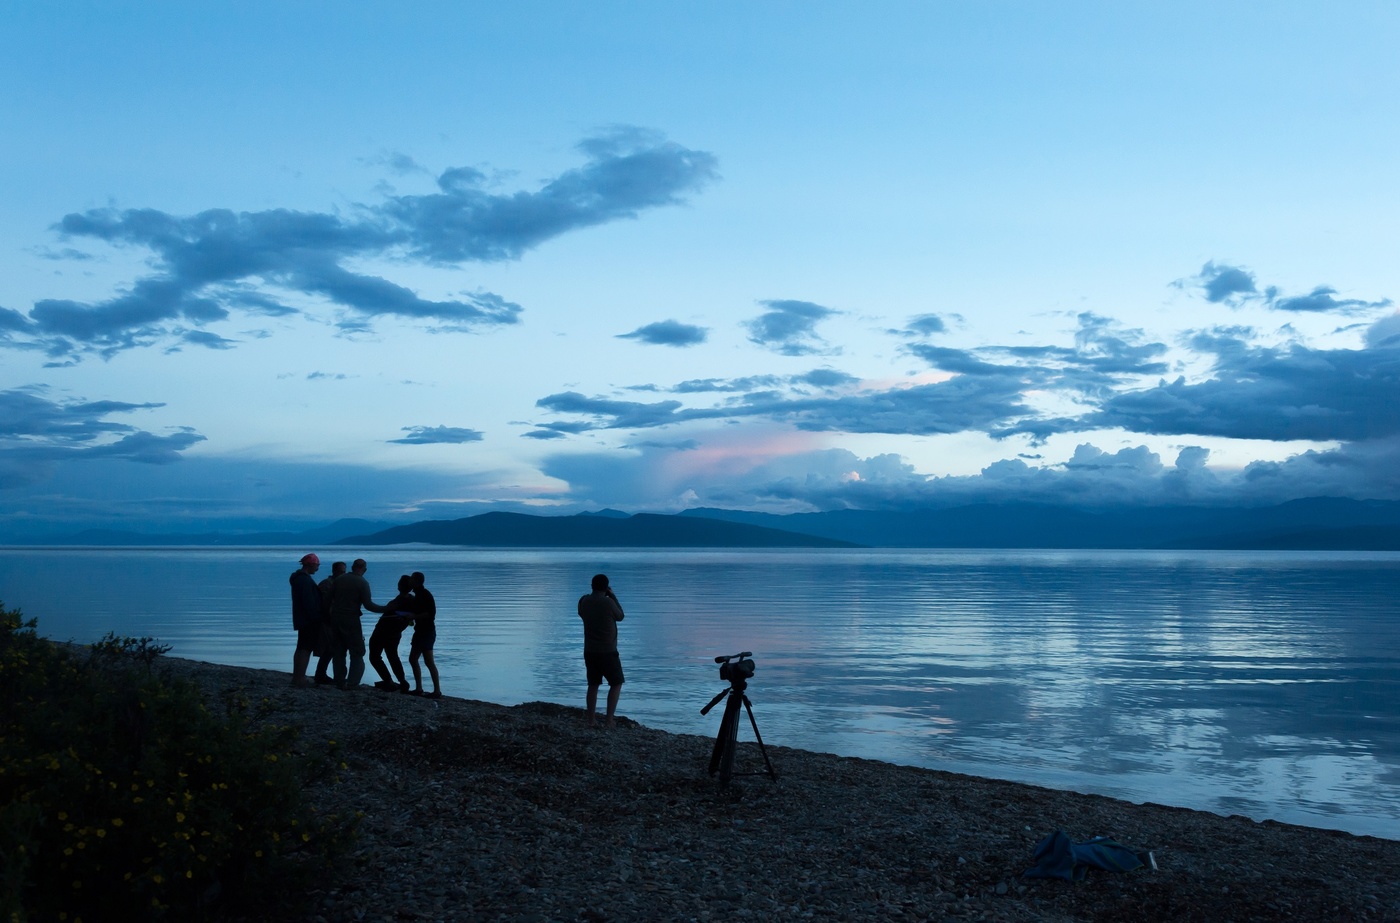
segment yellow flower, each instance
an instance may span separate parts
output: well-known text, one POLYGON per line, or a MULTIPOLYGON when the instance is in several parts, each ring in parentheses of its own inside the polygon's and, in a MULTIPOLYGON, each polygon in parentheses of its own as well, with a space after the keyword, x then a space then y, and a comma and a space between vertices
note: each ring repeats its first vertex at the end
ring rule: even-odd
POLYGON ((123 819, 119 818, 113 818, 110 823, 115 827, 120 827, 124 825, 123 819))
POLYGON ((105 838, 106 834, 106 830, 103 828, 99 828, 95 831, 95 835, 100 839, 105 838))
POLYGON ((177 812, 176 819, 178 823, 183 823, 185 820, 185 814, 181 812, 177 812))

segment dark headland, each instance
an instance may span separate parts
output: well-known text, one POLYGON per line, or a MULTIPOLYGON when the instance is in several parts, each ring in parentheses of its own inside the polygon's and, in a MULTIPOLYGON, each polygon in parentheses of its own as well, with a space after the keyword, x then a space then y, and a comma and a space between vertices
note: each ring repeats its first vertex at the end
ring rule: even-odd
MULTIPOLYGON (((742 778, 723 791, 705 774, 712 739, 664 732, 624 720, 613 730, 590 730, 576 707, 544 703, 507 707, 450 696, 436 702, 388 692, 289 687, 287 674, 167 659, 169 668, 194 678, 218 700, 231 691, 260 705, 261 720, 300 726, 308 750, 338 741, 345 768, 306 793, 323 810, 363 811, 358 842, 336 876, 309 890, 302 905, 282 907, 263 920, 659 921, 814 920, 1152 921, 1400 920, 1400 841, 1123 801, 787 748, 766 740, 781 779, 742 778), (1154 853, 1159 869, 1093 874, 1082 882, 1022 879, 1035 843, 1057 828, 1079 841, 1102 835, 1154 853)), ((749 737, 741 733, 740 770, 758 765, 749 737)))

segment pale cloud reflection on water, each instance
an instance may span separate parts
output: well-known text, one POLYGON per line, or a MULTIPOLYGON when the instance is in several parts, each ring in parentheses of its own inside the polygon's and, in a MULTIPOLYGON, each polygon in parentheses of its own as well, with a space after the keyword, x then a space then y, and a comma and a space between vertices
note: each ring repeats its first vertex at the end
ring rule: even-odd
MULTIPOLYGON (((573 605, 595 571, 608 572, 628 614, 619 634, 628 680, 620 711, 646 725, 711 736, 718 721, 698 711, 722 686, 712 657, 751 649, 758 667, 749 692, 765 742, 878 759, 1400 839, 1400 627, 1393 609, 1400 583, 1400 554, 1342 553, 497 550, 397 547, 319 551, 324 559, 367 557, 370 581, 385 600, 399 573, 423 569, 440 605, 438 658, 448 693, 510 704, 534 700, 581 702, 580 630, 573 605)), ((287 670, 292 642, 286 580, 303 549, 0 549, 0 599, 37 617, 46 636, 91 641, 108 631, 159 637, 179 656, 287 670)))

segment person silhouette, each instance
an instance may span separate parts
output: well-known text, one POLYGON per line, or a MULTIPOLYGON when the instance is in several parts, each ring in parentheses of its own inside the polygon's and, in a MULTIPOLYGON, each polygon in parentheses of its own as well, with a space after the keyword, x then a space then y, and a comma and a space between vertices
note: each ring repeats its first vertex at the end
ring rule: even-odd
POLYGON ((296 686, 306 686, 310 684, 306 671, 313 652, 319 646, 323 621, 323 615, 319 591, 313 576, 320 566, 319 557, 313 553, 307 553, 300 560, 300 568, 289 577, 292 604, 293 626, 297 633, 297 642, 293 659, 292 684, 296 686))
POLYGON ((440 679, 434 656, 436 606, 433 594, 426 589, 424 573, 414 571, 410 577, 416 602, 414 630, 410 646, 410 667, 413 673, 415 688, 412 694, 424 696, 419 660, 427 667, 433 684, 433 692, 425 694, 430 698, 441 698, 440 679))
POLYGON ((369 639, 369 656, 370 664, 381 678, 374 686, 381 689, 395 689, 407 693, 409 688, 398 652, 398 648, 403 631, 408 627, 414 616, 417 602, 411 592, 413 585, 409 575, 403 575, 397 580, 398 595, 387 604, 369 639), (384 658, 386 654, 392 673, 386 667, 384 658))
POLYGON ((381 614, 385 608, 373 602, 371 588, 364 576, 368 566, 366 560, 357 558, 352 563, 350 572, 337 578, 331 604, 330 620, 336 633, 336 657, 333 665, 336 684, 347 690, 358 690, 365 668, 365 640, 361 622, 362 608, 381 614), (348 672, 342 672, 344 658, 348 654, 349 660, 348 672))
POLYGON ((597 695, 601 682, 606 679, 609 687, 606 709, 606 722, 609 727, 614 726, 616 709, 625 678, 617 649, 617 623, 623 620, 624 612, 604 574, 597 574, 591 580, 591 592, 579 598, 577 609, 584 626, 584 657, 587 677, 586 712, 589 725, 596 726, 597 695))

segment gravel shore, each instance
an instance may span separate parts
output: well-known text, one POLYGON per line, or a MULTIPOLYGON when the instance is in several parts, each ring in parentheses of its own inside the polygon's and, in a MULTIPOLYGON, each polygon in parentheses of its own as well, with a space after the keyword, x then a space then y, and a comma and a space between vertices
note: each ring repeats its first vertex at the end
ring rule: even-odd
MULTIPOLYGON (((331 686, 290 687, 288 674, 168 658, 166 668, 196 680, 217 698, 232 692, 262 720, 299 726, 308 751, 337 742, 345 768, 307 794, 323 811, 362 811, 358 840, 338 876, 306 894, 304 904, 258 919, 339 921, 797 921, 816 920, 1157 921, 1400 920, 1400 841, 1218 815, 772 746, 767 748, 781 778, 743 777, 722 788, 706 773, 713 738, 666 733, 621 718, 614 729, 590 729, 579 708, 541 702, 509 707, 450 697, 434 700, 369 689, 346 693, 331 686), (1077 841, 1104 835, 1154 855, 1159 869, 1119 873, 1093 872, 1082 882, 1022 878, 1036 843, 1058 828, 1077 841)), ((762 762, 744 726, 736 770, 762 768, 762 762)))

